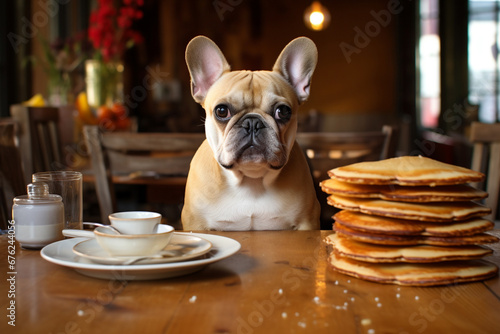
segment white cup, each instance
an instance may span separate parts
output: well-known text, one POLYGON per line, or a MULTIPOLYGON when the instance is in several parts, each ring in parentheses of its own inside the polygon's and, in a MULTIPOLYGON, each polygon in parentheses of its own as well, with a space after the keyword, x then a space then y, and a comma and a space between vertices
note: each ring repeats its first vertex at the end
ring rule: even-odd
POLYGON ((127 211, 123 212, 119 212, 108 215, 112 226, 116 228, 121 232, 125 234, 147 234, 156 233, 157 228, 160 223, 162 218, 161 214, 155 212, 143 211, 127 211))

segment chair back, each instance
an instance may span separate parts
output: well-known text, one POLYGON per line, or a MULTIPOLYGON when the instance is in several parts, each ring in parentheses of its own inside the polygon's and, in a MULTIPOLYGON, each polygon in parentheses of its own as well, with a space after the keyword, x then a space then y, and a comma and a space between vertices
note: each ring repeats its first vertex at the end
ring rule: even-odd
POLYGON ((12 219, 11 212, 13 198, 20 195, 26 194, 26 190, 22 163, 18 144, 17 131, 18 124, 12 119, 3 117, 0 121, 0 207, 0 229, 6 229, 8 220, 12 219))
POLYGON ((396 129, 392 126, 384 125, 381 131, 367 132, 330 133, 326 132, 302 133, 297 133, 297 141, 307 157, 315 184, 318 198, 320 202, 322 211, 321 216, 322 228, 331 227, 331 217, 336 210, 326 203, 326 196, 319 187, 319 183, 329 177, 327 172, 334 168, 358 162, 380 160, 390 158, 395 156, 397 137, 396 129))
POLYGON ((329 133, 325 132, 303 133, 297 133, 297 141, 303 150, 310 162, 314 178, 319 181, 328 178, 327 171, 334 168, 362 161, 370 161, 386 159, 394 156, 396 148, 396 140, 395 129, 390 126, 384 126, 382 131, 357 133, 352 132, 344 133, 329 133))
POLYGON ((22 154, 21 156, 25 170, 25 183, 31 182, 31 177, 33 173, 44 171, 50 171, 63 169, 62 149, 59 125, 59 108, 51 107, 29 107, 21 105, 12 105, 10 111, 12 116, 18 123, 20 127, 19 139, 22 154))
POLYGON ((488 196, 484 201, 486 206, 492 208, 492 214, 486 217, 493 220, 497 218, 500 187, 500 123, 490 124, 476 122, 472 122, 470 132, 470 140, 473 144, 473 155, 471 168, 476 171, 482 172, 486 174, 486 186, 480 182, 473 185, 488 192, 488 196))
POLYGON ((142 133, 120 132, 101 132, 97 126, 85 126, 83 130, 86 144, 89 151, 101 215, 102 222, 107 223, 109 214, 116 211, 116 199, 113 182, 113 178, 128 179, 132 184, 134 177, 144 175, 152 177, 153 183, 159 178, 180 176, 186 178, 191 160, 194 154, 205 138, 205 133, 142 133))

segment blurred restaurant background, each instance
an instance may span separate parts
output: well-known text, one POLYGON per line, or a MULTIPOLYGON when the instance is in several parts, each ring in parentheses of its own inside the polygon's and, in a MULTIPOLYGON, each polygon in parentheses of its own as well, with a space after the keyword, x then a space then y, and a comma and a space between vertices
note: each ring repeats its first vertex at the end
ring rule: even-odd
POLYGON ((270 70, 283 47, 297 36, 307 36, 316 43, 320 59, 313 77, 310 99, 301 106, 299 130, 307 132, 356 132, 379 131, 386 124, 397 130, 396 155, 423 155, 445 162, 467 167, 471 166, 473 146, 468 138, 471 122, 495 123, 500 121, 499 53, 500 29, 499 21, 500 5, 498 1, 454 0, 364 0, 352 1, 330 0, 272 0, 106 0, 80 1, 58 0, 20 1, 5 1, 0 4, 0 28, 4 41, 0 47, 0 117, 10 117, 13 105, 60 107, 59 117, 67 124, 62 130, 64 145, 78 146, 82 139, 82 127, 89 124, 99 125, 104 131, 164 132, 203 132, 204 110, 191 98, 188 72, 184 58, 185 46, 194 37, 202 34, 212 39, 222 50, 233 69, 270 70), (107 71, 111 82, 108 94, 93 86, 100 71, 107 71))

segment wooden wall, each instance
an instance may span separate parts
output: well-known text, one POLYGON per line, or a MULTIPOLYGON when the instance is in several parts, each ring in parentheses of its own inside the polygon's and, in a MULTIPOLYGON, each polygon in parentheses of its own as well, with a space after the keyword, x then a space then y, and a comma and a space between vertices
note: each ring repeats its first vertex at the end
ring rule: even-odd
MULTIPOLYGON (((138 24, 146 39, 146 44, 129 53, 126 60, 129 81, 125 88, 130 89, 139 85, 148 73, 147 68, 157 68, 163 73, 168 73, 167 80, 178 80, 182 89, 182 99, 176 103, 164 105, 153 99, 153 92, 148 90, 148 96, 134 112, 140 117, 160 118, 166 115, 185 125, 185 129, 200 128, 203 111, 191 98, 189 90, 189 77, 184 58, 185 47, 191 38, 201 34, 212 38, 224 52, 233 69, 271 69, 282 48, 292 39, 299 36, 309 36, 317 45, 319 52, 319 62, 313 78, 310 99, 302 107, 301 112, 306 113, 313 109, 324 115, 323 129, 330 131, 378 129, 384 123, 395 122, 398 112, 399 86, 398 82, 399 50, 401 12, 412 2, 392 0, 323 0, 322 4, 330 9, 331 15, 331 24, 326 30, 319 32, 308 30, 303 23, 303 13, 312 0, 210 0, 146 0, 144 20, 138 24)), ((40 68, 33 67, 33 93, 43 91, 46 87, 44 75, 40 68)), ((32 11, 40 10, 40 2, 32 0, 32 11)), ((33 51, 40 53, 39 44, 34 44, 33 51)), ((158 123, 156 119, 150 123, 158 123)))

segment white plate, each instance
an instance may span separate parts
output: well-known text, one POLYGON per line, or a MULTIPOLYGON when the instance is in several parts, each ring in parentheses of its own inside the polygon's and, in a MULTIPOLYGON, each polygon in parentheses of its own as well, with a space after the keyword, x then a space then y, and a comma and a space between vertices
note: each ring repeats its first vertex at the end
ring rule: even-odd
POLYGON ((164 263, 186 261, 200 256, 209 252, 212 247, 210 242, 202 238, 188 234, 184 234, 174 233, 170 242, 162 251, 165 254, 148 258, 133 256, 120 256, 114 257, 109 255, 99 244, 96 239, 89 239, 78 243, 73 247, 73 251, 81 257, 86 258, 96 263, 114 265, 125 264, 126 262, 139 260, 133 264, 147 264, 164 263))
POLYGON ((75 254, 72 249, 78 243, 88 239, 82 238, 77 238, 67 239, 50 244, 44 247, 41 251, 41 256, 46 260, 53 263, 71 268, 80 273, 87 276, 104 279, 123 280, 148 280, 168 278, 189 274, 202 269, 207 265, 224 259, 236 253, 241 247, 240 243, 230 238, 215 235, 190 233, 183 234, 195 236, 208 240, 212 245, 211 251, 205 255, 205 258, 182 262, 155 264, 145 264, 122 266, 124 265, 116 265, 96 264, 75 254))

